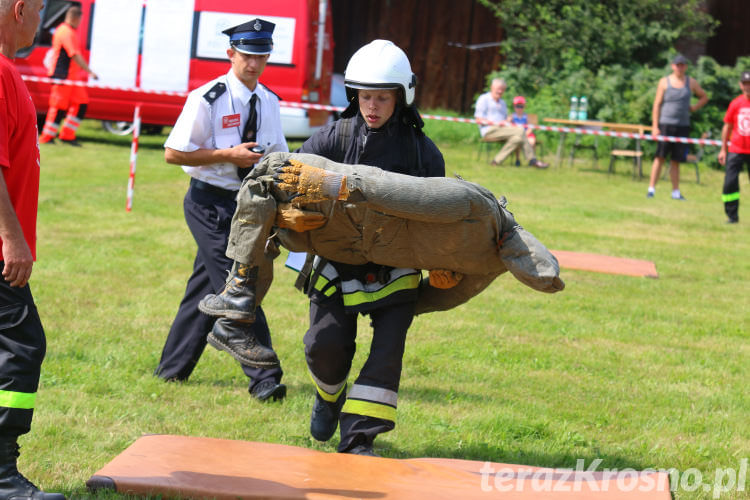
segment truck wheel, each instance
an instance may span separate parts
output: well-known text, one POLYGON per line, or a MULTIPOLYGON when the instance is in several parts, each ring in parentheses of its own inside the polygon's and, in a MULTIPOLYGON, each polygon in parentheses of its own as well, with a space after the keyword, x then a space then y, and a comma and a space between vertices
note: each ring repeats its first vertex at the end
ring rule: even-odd
POLYGON ((143 125, 141 130, 143 134, 148 135, 161 135, 163 131, 163 126, 159 125, 156 125, 147 124, 143 125))
POLYGON ((103 128, 112 134, 122 136, 131 134, 133 130, 134 126, 132 122, 122 121, 108 121, 104 120, 102 123, 103 128))

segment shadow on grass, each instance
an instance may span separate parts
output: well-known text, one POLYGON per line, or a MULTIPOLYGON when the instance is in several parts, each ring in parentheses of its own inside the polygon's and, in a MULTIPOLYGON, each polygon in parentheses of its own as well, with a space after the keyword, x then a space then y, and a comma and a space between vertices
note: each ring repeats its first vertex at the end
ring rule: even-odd
POLYGON ((515 444, 510 446, 501 444, 480 443, 474 444, 462 444, 460 448, 452 448, 436 444, 429 444, 421 448, 411 449, 407 452, 389 443, 376 441, 376 449, 385 456, 396 458, 419 458, 423 457, 457 459, 471 461, 491 462, 535 467, 576 469, 580 459, 584 471, 597 465, 596 470, 600 471, 605 468, 622 470, 628 468, 639 470, 653 467, 653 464, 646 464, 627 456, 590 451, 573 453, 569 452, 551 453, 525 449, 515 444))
POLYGON ((484 402, 488 398, 480 390, 476 393, 469 393, 464 390, 458 391, 437 389, 429 387, 422 387, 412 386, 410 387, 404 387, 399 390, 400 397, 406 398, 417 401, 431 403, 443 403, 455 401, 476 402, 484 402))

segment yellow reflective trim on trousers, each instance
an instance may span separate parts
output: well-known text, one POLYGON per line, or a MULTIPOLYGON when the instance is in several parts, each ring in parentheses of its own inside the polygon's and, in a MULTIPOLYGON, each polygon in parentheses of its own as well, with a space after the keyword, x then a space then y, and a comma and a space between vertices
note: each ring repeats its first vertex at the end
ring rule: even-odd
POLYGON ((20 409, 33 409, 35 404, 36 393, 28 393, 8 391, 0 390, 0 406, 4 407, 20 409))
POLYGON ((740 199, 740 193, 738 192, 734 192, 736 193, 722 194, 722 201, 726 203, 727 202, 736 201, 740 199))
POLYGON ((393 422, 395 422, 396 416, 396 409, 390 406, 366 401, 351 399, 347 399, 342 409, 342 412, 347 413, 374 417, 393 422))
POLYGON ((420 274, 410 274, 401 277, 376 292, 369 292, 359 291, 348 294, 344 294, 343 299, 344 305, 350 307, 369 302, 375 302, 388 296, 389 295, 402 290, 418 288, 421 278, 420 274))
POLYGON ((324 400, 331 403, 335 403, 338 399, 341 393, 346 389, 347 385, 345 382, 340 389, 334 394, 330 394, 325 391, 320 387, 319 387, 312 374, 308 371, 309 376, 315 386, 318 393, 324 400))
POLYGON ((334 286, 329 287, 325 292, 321 291, 328 285, 329 282, 330 281, 321 274, 318 277, 314 287, 316 290, 324 294, 325 296, 330 297, 336 291, 336 287, 334 286))

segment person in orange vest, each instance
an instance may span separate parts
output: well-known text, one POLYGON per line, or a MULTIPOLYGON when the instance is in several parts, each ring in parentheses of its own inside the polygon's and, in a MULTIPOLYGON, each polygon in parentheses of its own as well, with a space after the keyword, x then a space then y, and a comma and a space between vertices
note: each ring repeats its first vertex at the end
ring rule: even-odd
MULTIPOLYGON (((85 87, 68 85, 52 85, 49 101, 49 107, 42 133, 39 139, 39 143, 52 143, 59 132, 59 137, 62 142, 75 146, 81 146, 76 139, 76 133, 81 121, 84 117, 89 100, 87 91, 85 87), (64 116, 65 120, 60 127, 64 116)), ((99 77, 91 70, 81 55, 81 46, 76 30, 82 19, 82 10, 80 2, 70 2, 70 6, 66 12, 65 21, 58 26, 53 35, 51 54, 48 69, 48 75, 52 78, 79 81, 84 81, 85 76, 84 72, 91 75, 95 80, 99 77)))

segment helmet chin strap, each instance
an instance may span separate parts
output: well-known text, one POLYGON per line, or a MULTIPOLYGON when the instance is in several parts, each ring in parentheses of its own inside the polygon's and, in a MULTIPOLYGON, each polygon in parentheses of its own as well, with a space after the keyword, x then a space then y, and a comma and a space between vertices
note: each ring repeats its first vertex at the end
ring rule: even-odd
POLYGON ((356 97, 350 100, 349 104, 345 110, 341 114, 341 118, 350 118, 356 116, 359 110, 358 102, 356 97))

